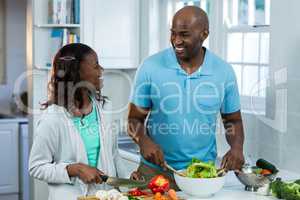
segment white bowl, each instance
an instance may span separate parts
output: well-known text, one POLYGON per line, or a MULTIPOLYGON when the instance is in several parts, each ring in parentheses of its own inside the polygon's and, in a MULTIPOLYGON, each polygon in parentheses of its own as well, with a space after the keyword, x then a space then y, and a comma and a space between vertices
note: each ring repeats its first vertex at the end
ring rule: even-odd
MULTIPOLYGON (((225 176, 221 177, 213 178, 192 178, 180 176, 176 174, 174 174, 174 176, 176 183, 181 190, 186 194, 201 198, 205 198, 213 196, 216 193, 221 190, 224 185, 225 181, 225 176)), ((186 170, 180 170, 183 172, 186 170)))

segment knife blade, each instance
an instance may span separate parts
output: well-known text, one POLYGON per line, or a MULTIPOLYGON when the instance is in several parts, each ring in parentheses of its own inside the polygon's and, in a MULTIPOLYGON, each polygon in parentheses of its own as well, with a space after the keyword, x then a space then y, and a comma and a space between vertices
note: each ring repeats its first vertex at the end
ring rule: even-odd
POLYGON ((101 175, 101 179, 107 184, 111 186, 118 187, 123 187, 132 188, 136 187, 143 188, 147 187, 147 182, 145 181, 136 180, 121 178, 114 177, 110 177, 106 175, 101 175))

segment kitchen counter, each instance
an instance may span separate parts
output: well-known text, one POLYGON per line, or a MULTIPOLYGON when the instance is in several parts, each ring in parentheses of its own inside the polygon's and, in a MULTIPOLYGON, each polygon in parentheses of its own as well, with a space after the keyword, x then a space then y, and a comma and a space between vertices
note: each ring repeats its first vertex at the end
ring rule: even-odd
MULTIPOLYGON (((244 185, 242 185, 236 177, 234 173, 235 172, 228 172, 226 176, 225 183, 225 184, 222 190, 210 198, 205 198, 203 199, 212 200, 242 200, 240 199, 247 200, 274 200, 277 199, 271 196, 265 196, 256 192, 249 192, 244 190, 244 185)), ((285 181, 293 181, 299 179, 300 179, 300 174, 292 172, 282 169, 281 168, 278 174, 278 177, 280 177, 285 181)), ((125 158, 125 159, 135 163, 138 164, 140 160, 140 156, 138 154, 127 151, 123 149, 119 149, 119 154, 120 152, 121 157, 125 158)), ((182 192, 178 192, 178 196, 188 200, 192 200, 199 199, 199 198, 192 197, 187 195, 182 192)))
MULTIPOLYGON (((235 187, 224 187, 221 191, 217 193, 213 196, 209 198, 201 198, 201 200, 273 200, 277 198, 275 198, 271 196, 264 196, 260 194, 254 192, 250 192, 244 191, 243 186, 237 186, 235 187)), ((188 196, 182 192, 178 192, 178 196, 187 200, 193 200, 200 199, 200 198, 188 196)))
MULTIPOLYGON (((209 198, 200 198, 203 200, 275 200, 277 199, 271 196, 265 196, 256 192, 252 192, 246 191, 244 189, 244 185, 243 185, 238 181, 233 172, 229 172, 226 176, 226 180, 225 183, 224 188, 213 196, 209 198)), ((300 174, 295 173, 285 170, 280 170, 279 174, 278 172, 278 177, 280 177, 285 181, 293 181, 299 179, 300 179, 300 174)), ((200 199, 195 197, 189 196, 187 195, 182 192, 178 192, 178 196, 188 200, 191 200, 200 199)))

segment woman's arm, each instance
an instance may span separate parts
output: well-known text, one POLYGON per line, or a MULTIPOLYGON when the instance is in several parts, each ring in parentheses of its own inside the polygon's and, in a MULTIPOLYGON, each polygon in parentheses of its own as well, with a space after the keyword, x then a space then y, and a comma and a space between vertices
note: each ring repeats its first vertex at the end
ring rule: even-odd
POLYGON ((73 180, 72 177, 76 177, 80 178, 83 182, 88 183, 100 183, 102 182, 101 178, 102 172, 96 168, 87 165, 83 163, 76 163, 64 162, 56 163, 54 159, 60 151, 59 148, 60 143, 58 130, 55 127, 55 123, 51 123, 51 120, 45 120, 40 123, 37 128, 37 135, 34 141, 31 151, 29 162, 29 171, 31 176, 40 180, 50 183, 61 183, 70 184, 74 182, 74 178, 73 180))
POLYGON ((31 151, 29 161, 29 172, 31 176, 40 180, 50 183, 72 183, 67 171, 66 166, 71 163, 66 163, 62 162, 58 163, 55 162, 54 158, 58 152, 59 138, 58 131, 55 127, 51 122, 51 118, 46 120, 41 120, 37 127, 36 133, 38 133, 34 139, 33 145, 31 151))

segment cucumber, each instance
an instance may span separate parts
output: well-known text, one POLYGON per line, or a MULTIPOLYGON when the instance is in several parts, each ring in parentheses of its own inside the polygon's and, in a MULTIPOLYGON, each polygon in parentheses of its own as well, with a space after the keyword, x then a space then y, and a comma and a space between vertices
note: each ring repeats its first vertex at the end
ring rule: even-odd
POLYGON ((258 159, 256 163, 256 166, 260 168, 269 170, 273 173, 271 174, 275 174, 279 171, 278 170, 274 165, 267 161, 263 159, 258 159))

